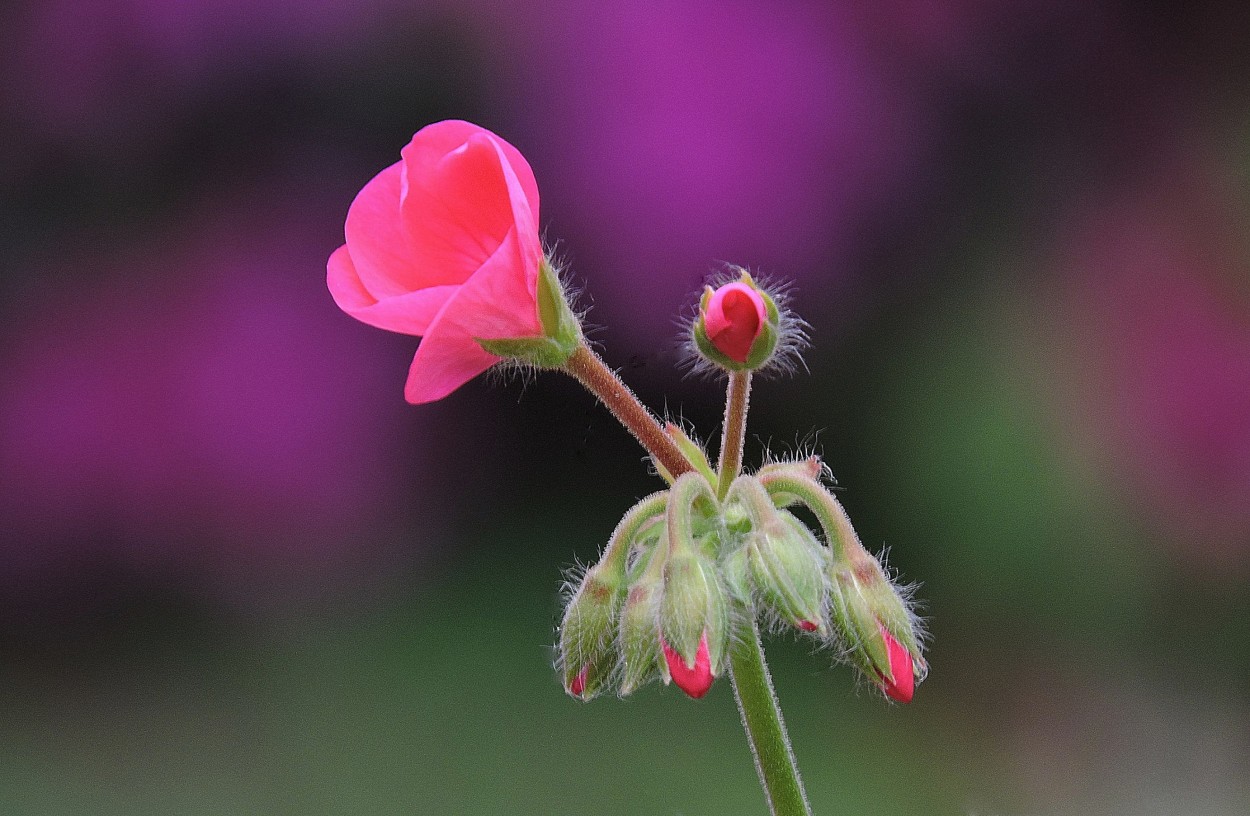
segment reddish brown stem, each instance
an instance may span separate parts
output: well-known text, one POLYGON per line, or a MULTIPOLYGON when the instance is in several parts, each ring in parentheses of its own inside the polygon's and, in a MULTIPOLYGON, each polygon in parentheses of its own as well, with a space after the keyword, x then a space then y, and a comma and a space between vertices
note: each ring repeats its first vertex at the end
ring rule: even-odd
POLYGON ((599 399, 666 471, 674 478, 691 471, 693 467, 656 419, 609 367, 583 342, 565 363, 564 370, 580 382, 599 399))
POLYGON ((735 371, 730 373, 728 383, 720 453, 717 498, 723 500, 727 494, 730 486, 740 473, 742 461, 751 381, 751 371, 735 371))

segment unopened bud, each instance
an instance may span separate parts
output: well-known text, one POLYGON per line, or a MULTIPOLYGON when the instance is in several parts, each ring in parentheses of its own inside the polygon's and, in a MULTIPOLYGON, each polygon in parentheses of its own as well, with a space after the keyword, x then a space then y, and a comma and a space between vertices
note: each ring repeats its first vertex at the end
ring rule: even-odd
POLYGON ((763 366, 775 352, 779 341, 780 313, 774 299, 754 282, 744 269, 739 279, 716 288, 706 287, 700 302, 699 313, 692 328, 694 343, 701 354, 713 364, 732 371, 755 370, 763 366))
POLYGON ((621 663, 620 694, 627 695, 654 678, 663 667, 659 635, 659 618, 663 584, 662 577, 648 569, 629 588, 620 619, 620 639, 621 663))
POLYGON ((596 695, 609 677, 616 661, 614 646, 617 617, 623 597, 623 589, 619 573, 600 564, 589 570, 568 605, 560 629, 560 667, 565 687, 569 694, 587 700, 596 695))
POLYGON ((831 611, 833 621, 843 639, 849 658, 873 682, 892 698, 901 702, 910 702, 915 683, 922 679, 927 667, 921 656, 913 620, 898 590, 889 582, 877 561, 861 551, 853 561, 834 565, 831 611))
POLYGON ((666 647, 680 657, 680 662, 689 668, 697 666, 700 649, 705 651, 710 676, 715 677, 721 673, 728 640, 729 624, 727 601, 714 564, 691 548, 684 548, 671 554, 665 568, 664 592, 661 606, 660 631, 666 647))
POLYGON ((769 514, 751 535, 748 544, 753 581, 765 606, 788 623, 804 631, 824 631, 826 589, 825 566, 820 544, 804 524, 788 512, 780 510, 769 514))

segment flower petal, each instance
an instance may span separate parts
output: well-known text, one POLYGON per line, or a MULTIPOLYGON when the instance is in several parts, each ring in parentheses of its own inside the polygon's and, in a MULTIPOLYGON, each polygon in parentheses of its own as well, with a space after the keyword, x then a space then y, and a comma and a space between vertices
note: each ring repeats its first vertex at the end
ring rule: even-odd
POLYGON ((421 404, 441 399, 489 368, 501 359, 484 351, 471 337, 451 331, 440 332, 432 329, 421 342, 411 365, 405 388, 405 398, 411 404, 421 404))
POLYGON ((380 300, 424 288, 421 268, 415 262, 409 235, 403 226, 400 214, 400 191, 402 180, 402 163, 396 163, 380 172, 361 189, 349 208, 345 226, 346 241, 351 248, 353 261, 362 287, 376 299, 380 300))
POLYGON ((537 265, 536 259, 522 255, 516 233, 512 229, 496 252, 465 285, 459 287, 430 324, 411 365, 405 392, 408 401, 417 404, 441 398, 500 360, 484 351, 475 339, 537 337, 542 331, 534 300, 526 289, 527 269, 537 265))
POLYGON ((463 283, 494 254, 515 222, 509 188, 505 179, 501 155, 488 135, 474 133, 468 141, 430 163, 431 154, 424 148, 417 150, 419 134, 404 151, 403 186, 401 209, 414 265, 422 270, 422 286, 463 283))
POLYGON ((539 196, 537 183, 532 169, 527 161, 515 147, 492 132, 474 124, 460 120, 447 120, 428 125, 417 133, 404 153, 405 159, 423 166, 434 164, 443 156, 469 141, 472 135, 481 134, 490 138, 499 149, 517 181, 518 188, 527 202, 533 221, 537 223, 539 211, 539 196))
POLYGON ((531 282, 536 280, 540 257, 524 252, 517 229, 509 231, 498 249, 456 293, 438 316, 432 330, 441 325, 444 330, 453 329, 474 338, 487 339, 509 339, 539 336, 543 333, 536 302, 530 288, 531 282))
POLYGON ((435 286, 379 301, 363 286, 348 248, 345 244, 332 254, 327 265, 327 279, 328 287, 337 305, 347 314, 370 325, 387 330, 418 336, 424 335, 430 323, 456 291, 456 286, 435 286))

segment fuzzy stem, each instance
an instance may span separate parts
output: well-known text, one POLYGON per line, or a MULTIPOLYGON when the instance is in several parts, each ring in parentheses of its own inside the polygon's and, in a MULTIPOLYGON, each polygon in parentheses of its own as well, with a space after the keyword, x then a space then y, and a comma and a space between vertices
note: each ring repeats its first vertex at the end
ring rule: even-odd
POLYGON ((772 816, 811 816, 810 810, 764 657, 756 624, 747 612, 749 625, 743 627, 730 652, 731 681, 742 719, 752 750, 758 773, 772 816))
POLYGON ((691 513, 693 505, 700 500, 710 502, 710 507, 713 513, 718 509, 709 484, 700 474, 693 472, 677 479, 668 493, 666 513, 667 534, 670 554, 683 551, 690 547, 693 540, 691 513))
POLYGON ((813 512, 822 528, 835 560, 841 562, 848 558, 859 560, 865 556, 866 552, 856 533, 844 508, 817 480, 801 476, 771 472, 761 475, 759 480, 770 493, 787 493, 796 497, 813 512))
POLYGON ((729 376, 722 434, 717 492, 718 499, 724 499, 730 486, 740 473, 742 461, 751 381, 751 371, 732 371, 729 376))
POLYGON ((674 479, 694 468, 651 413, 609 367, 583 341, 565 363, 563 369, 590 390, 634 436, 647 451, 674 479))
POLYGON ((632 507, 619 522, 600 561, 615 575, 624 575, 627 557, 635 536, 647 521, 665 512, 668 499, 668 491, 661 491, 647 496, 632 507))

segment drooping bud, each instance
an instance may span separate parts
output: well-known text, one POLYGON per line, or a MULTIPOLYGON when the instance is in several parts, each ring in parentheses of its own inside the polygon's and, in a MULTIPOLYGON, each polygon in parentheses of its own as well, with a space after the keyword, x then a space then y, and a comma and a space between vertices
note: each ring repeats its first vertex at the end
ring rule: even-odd
POLYGON ((672 681, 687 694, 694 699, 702 698, 710 688, 715 678, 712 672, 707 636, 705 632, 700 641, 692 662, 688 663, 666 642, 662 642, 663 651, 672 681))
POLYGON ((776 509, 773 498, 754 476, 741 476, 733 483, 727 496, 729 508, 738 508, 750 518, 751 526, 744 549, 748 560, 752 583, 765 607, 781 619, 804 631, 825 631, 825 607, 827 594, 824 549, 808 528, 788 511, 776 509))
POLYGON ((819 543, 805 525, 787 511, 779 510, 763 521, 750 537, 748 545, 754 582, 766 607, 792 625, 804 631, 824 631, 825 601, 827 595, 824 560, 819 543))
POLYGON ((916 621, 901 593, 887 577, 880 563, 863 547, 842 505, 811 475, 788 469, 775 469, 765 474, 761 472, 759 481, 774 499, 792 499, 807 506, 817 517, 829 545, 827 559, 830 581, 830 605, 831 619, 845 655, 868 678, 894 699, 905 702, 910 700, 915 684, 922 681, 928 667, 922 657, 916 621))
POLYGON ((746 271, 742 269, 740 279, 722 285, 717 288, 705 287, 698 314, 692 328, 694 344, 704 357, 717 366, 734 371, 754 370, 764 366, 778 346, 781 317, 775 300, 757 285, 746 271))
POLYGON ((619 571, 601 563, 588 571, 566 609, 560 628, 560 667, 566 691, 573 696, 588 700, 597 694, 608 679, 616 662, 614 643, 617 619, 624 595, 621 575, 619 571))
MULTIPOLYGON (((723 668, 729 633, 729 619, 727 601, 714 564, 691 548, 671 553, 665 568, 664 592, 660 611, 660 633, 664 643, 666 655, 670 652, 678 657, 678 662, 697 672, 700 658, 706 661, 709 679, 720 675, 723 668)), ((671 674, 673 661, 670 657, 668 664, 671 674)), ((696 689, 700 682, 692 681, 696 689)), ((692 696, 698 696, 682 686, 692 696)))
POLYGON ((664 589, 664 566, 665 546, 663 541, 644 552, 630 574, 630 583, 620 621, 620 696, 627 696, 660 675, 667 681, 667 669, 660 647, 660 602, 664 589))
POLYGON ((912 699, 915 683, 924 677, 927 667, 921 655, 914 623, 898 590, 888 581, 879 563, 865 552, 865 557, 833 564, 832 617, 849 658, 867 677, 893 699, 906 703, 912 699))
MULTIPOLYGON (((627 512, 613 533, 600 562, 588 570, 567 606, 559 631, 559 668, 566 691, 573 696, 586 700, 596 695, 610 678, 617 661, 616 640, 620 610, 633 574, 629 575, 631 554, 637 550, 646 556, 655 549, 667 502, 667 492, 658 492, 642 499, 627 512)), ((647 557, 634 558, 633 573, 646 568, 647 557)), ((653 579, 659 581, 658 568, 653 579)))

